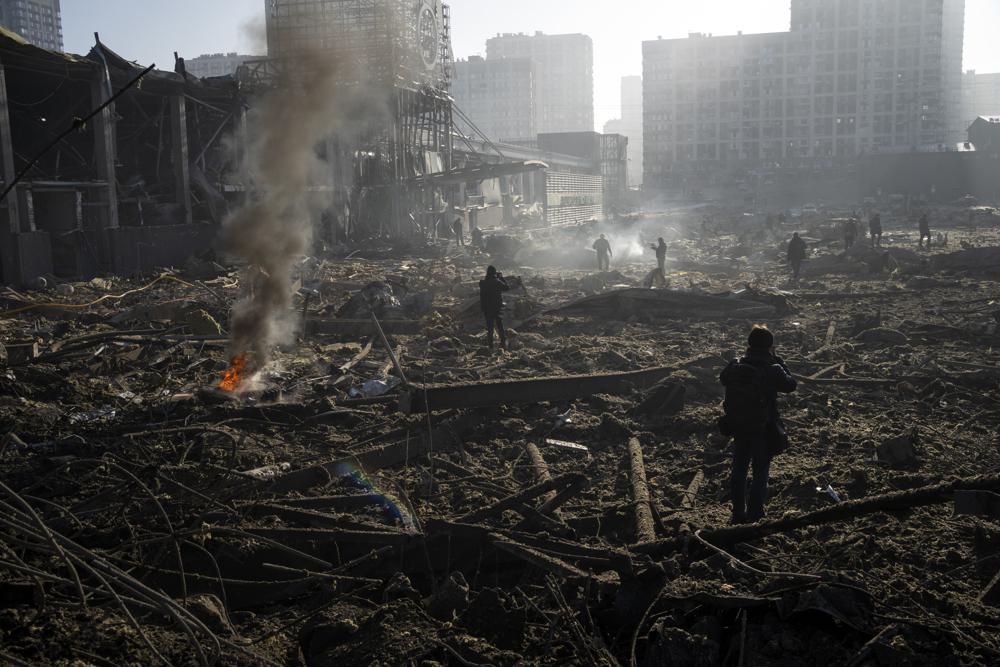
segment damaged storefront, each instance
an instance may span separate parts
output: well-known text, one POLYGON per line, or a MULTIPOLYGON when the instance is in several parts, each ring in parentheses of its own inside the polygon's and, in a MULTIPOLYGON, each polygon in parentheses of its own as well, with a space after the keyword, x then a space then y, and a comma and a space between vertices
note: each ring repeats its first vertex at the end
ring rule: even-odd
POLYGON ((46 275, 80 277, 105 272, 131 274, 182 261, 196 249, 207 247, 226 208, 220 186, 234 156, 221 141, 234 133, 245 107, 232 79, 200 80, 179 73, 145 69, 122 58, 98 40, 88 56, 54 53, 29 44, 13 33, 0 32, 0 152, 5 194, 2 201, 3 237, 0 271, 6 284, 28 284, 46 275))

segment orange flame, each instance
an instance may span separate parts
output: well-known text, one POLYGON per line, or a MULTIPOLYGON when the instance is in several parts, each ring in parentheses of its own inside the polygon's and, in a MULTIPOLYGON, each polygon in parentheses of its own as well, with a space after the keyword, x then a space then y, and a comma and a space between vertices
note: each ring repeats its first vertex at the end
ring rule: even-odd
POLYGON ((232 359, 231 366, 225 373, 223 379, 218 386, 219 389, 231 393, 235 393, 245 379, 247 359, 247 355, 243 354, 237 356, 232 359))

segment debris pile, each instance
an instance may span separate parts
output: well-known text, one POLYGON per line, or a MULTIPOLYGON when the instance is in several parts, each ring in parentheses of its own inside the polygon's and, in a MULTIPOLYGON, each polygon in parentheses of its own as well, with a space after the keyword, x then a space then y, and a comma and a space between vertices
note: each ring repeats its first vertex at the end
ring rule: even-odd
MULTIPOLYGON (((588 270, 536 265, 466 249, 455 255, 372 259, 316 258, 296 265, 291 313, 304 321, 297 338, 271 350, 272 364, 250 369, 229 358, 229 316, 248 274, 233 271, 200 280, 167 273, 150 285, 115 279, 0 294, 0 503, 0 660, 14 664, 494 664, 781 664, 823 662, 838 664, 990 664, 998 658, 1000 438, 997 285, 988 251, 966 262, 935 248, 916 285, 907 276, 834 273, 793 286, 770 243, 728 232, 724 225, 669 236, 660 220, 645 220, 652 238, 670 236, 669 288, 639 289, 654 260, 633 259, 613 266, 621 276, 593 288, 588 270), (793 446, 772 466, 769 520, 749 526, 727 526, 731 445, 716 433, 720 371, 755 322, 768 323, 801 386, 784 404, 793 446), (509 352, 488 354, 475 302, 475 283, 491 261, 517 280, 509 352)), ((973 231, 1000 244, 994 227, 973 231)), ((820 248, 812 262, 837 252, 820 248)))

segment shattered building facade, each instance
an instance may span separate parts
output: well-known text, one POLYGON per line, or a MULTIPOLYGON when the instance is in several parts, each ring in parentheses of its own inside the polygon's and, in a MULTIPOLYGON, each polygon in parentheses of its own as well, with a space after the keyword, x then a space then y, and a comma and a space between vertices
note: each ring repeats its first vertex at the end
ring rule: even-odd
POLYGON ((859 155, 904 147, 962 142, 959 111, 965 0, 932 0, 928 2, 848 0, 792 0, 791 32, 716 37, 694 33, 687 39, 644 41, 644 118, 646 187, 659 191, 680 190, 701 183, 733 182, 737 174, 755 173, 765 178, 775 175, 817 171, 827 174, 853 165, 859 155))
POLYGON ((2 201, 3 222, 0 243, 0 274, 6 284, 21 285, 48 274, 67 277, 109 272, 128 275, 181 261, 209 245, 226 206, 221 184, 232 165, 220 138, 233 132, 245 108, 233 81, 202 82, 165 71, 144 71, 98 42, 87 57, 52 52, 27 43, 17 35, 4 31, 0 36, 0 163, 6 191, 2 201), (96 110, 100 111, 85 123, 78 121, 96 110))
POLYGON ((261 57, 234 53, 218 53, 214 54, 204 54, 192 59, 186 59, 185 68, 188 74, 201 78, 208 78, 234 75, 241 65, 248 61, 261 59, 261 57))
POLYGON ((413 222, 434 215, 441 194, 420 184, 418 180, 431 174, 445 172, 451 168, 452 104, 448 91, 453 74, 449 7, 438 0, 426 0, 416 3, 405 0, 275 0, 267 6, 268 59, 248 62, 238 74, 249 88, 269 85, 286 69, 307 66, 309 58, 318 57, 353 63, 341 84, 346 88, 365 86, 384 96, 392 117, 386 123, 379 117, 355 137, 339 137, 327 147, 327 161, 331 163, 333 184, 337 194, 334 211, 350 211, 332 215, 325 226, 329 237, 346 238, 371 234, 401 236, 417 232, 413 222))

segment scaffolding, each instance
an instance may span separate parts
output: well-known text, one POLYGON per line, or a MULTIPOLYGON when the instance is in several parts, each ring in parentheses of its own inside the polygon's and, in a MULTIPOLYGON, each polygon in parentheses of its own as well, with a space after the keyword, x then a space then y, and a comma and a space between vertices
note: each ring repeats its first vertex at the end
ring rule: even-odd
POLYGON ((419 178, 452 169, 452 102, 448 92, 453 71, 449 8, 439 0, 270 0, 267 16, 268 58, 247 62, 237 75, 245 89, 265 88, 296 80, 297 74, 321 57, 341 63, 339 86, 385 92, 391 113, 389 119, 374 113, 372 123, 352 136, 332 138, 325 151, 332 170, 337 201, 326 225, 330 238, 355 238, 372 235, 398 237, 427 231, 431 225, 437 225, 448 208, 442 204, 445 193, 421 185, 419 178))
POLYGON ((394 85, 398 83, 448 89, 451 68, 450 11, 440 0, 270 0, 267 18, 268 53, 272 60, 297 60, 306 54, 319 54, 357 66, 349 70, 361 80, 373 83, 394 85))

